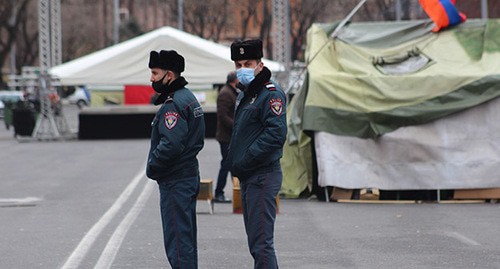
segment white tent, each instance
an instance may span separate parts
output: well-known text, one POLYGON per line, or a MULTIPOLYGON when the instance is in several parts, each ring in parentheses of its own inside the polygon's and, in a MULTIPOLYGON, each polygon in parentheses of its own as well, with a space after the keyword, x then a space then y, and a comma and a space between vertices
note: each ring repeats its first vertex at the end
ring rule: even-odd
MULTIPOLYGON (((62 85, 150 85, 150 71, 148 67, 149 56, 150 50, 175 50, 185 58, 186 64, 185 72, 182 74, 189 83, 189 87, 193 89, 211 88, 213 84, 224 83, 228 72, 234 70, 234 65, 230 58, 230 48, 170 27, 163 27, 129 40, 54 67, 50 70, 51 74, 60 79, 62 85)), ((284 69, 279 63, 264 59, 264 64, 272 71, 276 73, 284 69)))

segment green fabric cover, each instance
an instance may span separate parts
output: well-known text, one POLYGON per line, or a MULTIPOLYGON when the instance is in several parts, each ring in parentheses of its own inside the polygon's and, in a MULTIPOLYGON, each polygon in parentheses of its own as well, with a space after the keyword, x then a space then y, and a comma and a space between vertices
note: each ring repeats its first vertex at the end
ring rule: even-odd
POLYGON ((431 32, 432 25, 427 21, 365 23, 351 23, 343 29, 337 39, 332 39, 328 36, 334 29, 333 25, 315 24, 309 29, 306 55, 310 58, 316 55, 308 67, 307 95, 303 96, 304 101, 300 129, 311 131, 323 131, 335 134, 365 138, 374 138, 403 126, 421 124, 482 103, 500 96, 500 20, 481 21, 470 20, 449 30, 436 33, 431 32), (373 60, 379 58, 388 59, 406 55, 412 51, 418 51, 431 59, 430 63, 421 70, 401 75, 384 75, 373 65, 373 60))
POLYGON ((288 197, 297 197, 312 181, 311 140, 305 133, 321 131, 339 135, 374 139, 403 126, 422 124, 486 102, 500 95, 500 20, 470 20, 455 27, 436 33, 432 32, 433 25, 431 21, 376 22, 364 23, 351 23, 344 27, 337 38, 333 39, 329 36, 339 23, 323 24, 313 24, 308 32, 306 54, 306 59, 311 59, 304 84, 294 97, 288 108, 288 140, 285 146, 282 162, 284 178, 281 193, 288 197), (401 59, 411 51, 418 51, 431 60, 425 67, 417 71, 401 75, 383 75, 373 63, 375 59, 401 59))

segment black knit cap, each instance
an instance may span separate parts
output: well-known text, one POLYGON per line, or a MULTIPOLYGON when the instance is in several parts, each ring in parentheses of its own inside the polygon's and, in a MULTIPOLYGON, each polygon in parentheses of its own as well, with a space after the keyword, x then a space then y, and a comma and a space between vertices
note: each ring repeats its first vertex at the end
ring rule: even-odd
POLYGON ((242 60, 246 60, 261 59, 263 56, 262 48, 263 48, 262 42, 259 38, 254 40, 236 41, 231 44, 231 59, 234 61, 242 60))
POLYGON ((151 51, 150 54, 149 64, 149 68, 158 68, 173 71, 179 73, 183 72, 185 68, 185 61, 183 56, 179 55, 176 51, 172 50, 161 50, 159 53, 155 51, 151 51))

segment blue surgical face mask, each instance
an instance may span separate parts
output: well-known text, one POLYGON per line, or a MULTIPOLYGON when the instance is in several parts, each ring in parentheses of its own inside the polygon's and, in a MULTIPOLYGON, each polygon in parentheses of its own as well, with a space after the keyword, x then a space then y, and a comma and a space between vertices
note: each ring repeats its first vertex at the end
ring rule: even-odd
POLYGON ((244 67, 241 68, 236 70, 236 74, 238 79, 243 85, 247 86, 254 80, 255 76, 255 69, 253 68, 242 68, 244 67))

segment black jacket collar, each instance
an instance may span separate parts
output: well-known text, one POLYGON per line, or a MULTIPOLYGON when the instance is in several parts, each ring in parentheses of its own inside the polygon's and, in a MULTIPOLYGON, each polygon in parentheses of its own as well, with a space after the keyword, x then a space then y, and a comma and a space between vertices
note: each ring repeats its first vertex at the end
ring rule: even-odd
POLYGON ((160 94, 161 95, 155 100, 154 105, 157 105, 162 104, 166 101, 169 96, 173 99, 173 96, 174 92, 185 87, 188 83, 185 79, 184 77, 180 76, 169 85, 168 86, 166 91, 160 94))
POLYGON ((255 76, 254 80, 250 83, 248 87, 245 87, 242 83, 238 83, 237 87, 242 90, 244 91, 246 96, 254 96, 259 93, 259 92, 270 79, 271 77, 271 72, 268 68, 264 66, 261 72, 255 76))

